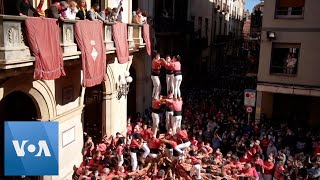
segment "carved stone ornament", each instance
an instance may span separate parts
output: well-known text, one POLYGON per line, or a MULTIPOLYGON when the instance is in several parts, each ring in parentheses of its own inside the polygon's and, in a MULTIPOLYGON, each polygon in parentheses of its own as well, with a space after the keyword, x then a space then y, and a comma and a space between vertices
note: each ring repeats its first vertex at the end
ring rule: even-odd
POLYGON ((71 34, 72 36, 71 30, 72 29, 68 28, 67 27, 65 36, 66 42, 71 42, 72 40, 71 34))
POLYGON ((20 37, 18 29, 15 27, 11 27, 8 31, 8 40, 10 44, 19 43, 19 35, 20 37))

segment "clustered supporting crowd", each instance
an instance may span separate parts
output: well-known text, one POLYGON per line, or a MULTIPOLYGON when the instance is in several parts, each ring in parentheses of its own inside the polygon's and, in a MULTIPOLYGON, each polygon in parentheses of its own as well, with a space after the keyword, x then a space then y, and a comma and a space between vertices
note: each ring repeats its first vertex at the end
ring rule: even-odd
MULTIPOLYGON (((40 0, 39 4, 38 4, 37 8, 34 8, 29 0, 17 0, 16 5, 16 12, 12 14, 23 16, 27 16, 44 17, 53 18, 61 20, 85 20, 100 21, 106 23, 118 22, 122 22, 122 18, 123 8, 122 6, 123 0, 121 0, 118 6, 113 8, 107 8, 99 12, 100 8, 99 4, 96 3, 92 5, 90 9, 88 9, 86 0, 74 1, 75 0, 62 1, 54 3, 46 10, 43 10, 44 0, 40 0), (29 14, 29 10, 33 11, 33 15, 29 14)), ((148 12, 138 9, 133 12, 133 16, 132 23, 143 24, 147 23, 148 12)))
POLYGON ((268 121, 262 122, 248 121, 245 115, 243 104, 243 90, 217 89, 212 88, 204 89, 185 89, 181 91, 184 96, 183 109, 180 87, 182 81, 180 56, 168 56, 163 60, 157 53, 152 62, 152 79, 154 87, 153 94, 152 108, 145 111, 142 116, 138 113, 136 117, 128 119, 127 134, 117 133, 115 137, 106 135, 96 146, 89 135, 83 149, 84 161, 75 172, 74 179, 184 179, 188 180, 195 179, 251 179, 258 180, 313 179, 318 180, 320 176, 320 140, 318 131, 314 132, 303 129, 293 129, 285 123, 280 123, 273 125, 268 121), (166 68, 167 93, 166 97, 160 95, 161 85, 159 78, 161 66, 166 68))

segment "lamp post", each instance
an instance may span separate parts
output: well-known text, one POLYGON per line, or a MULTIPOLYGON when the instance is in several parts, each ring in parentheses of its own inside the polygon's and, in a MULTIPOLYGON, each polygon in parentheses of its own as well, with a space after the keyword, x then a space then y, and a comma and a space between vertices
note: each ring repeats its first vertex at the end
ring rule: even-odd
POLYGON ((117 97, 119 101, 123 95, 124 96, 126 97, 129 92, 130 83, 133 81, 133 78, 131 77, 129 72, 127 70, 122 77, 120 74, 119 86, 118 84, 117 89, 118 94, 117 97))

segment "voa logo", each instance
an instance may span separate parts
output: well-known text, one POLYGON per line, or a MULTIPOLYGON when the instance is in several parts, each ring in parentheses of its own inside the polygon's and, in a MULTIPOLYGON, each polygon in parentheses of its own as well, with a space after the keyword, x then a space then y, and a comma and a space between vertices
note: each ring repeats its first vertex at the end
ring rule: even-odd
POLYGON ((23 175, 28 176, 54 176, 58 175, 59 171, 59 161, 58 163, 59 155, 59 126, 58 122, 35 122, 25 121, 27 122, 19 121, 5 121, 4 126, 5 133, 4 144, 5 149, 4 154, 4 172, 5 176, 19 176, 23 175))
MULTIPOLYGON (((30 153, 35 153, 37 150, 37 154, 34 155, 37 157, 41 157, 43 153, 45 157, 51 157, 51 153, 50 152, 47 144, 45 140, 39 140, 37 145, 31 144, 27 145, 27 151, 30 153)), ((30 141, 28 140, 24 140, 20 142, 17 140, 12 140, 12 143, 14 147, 16 153, 18 157, 24 157, 25 155, 25 150, 26 144, 30 141)))

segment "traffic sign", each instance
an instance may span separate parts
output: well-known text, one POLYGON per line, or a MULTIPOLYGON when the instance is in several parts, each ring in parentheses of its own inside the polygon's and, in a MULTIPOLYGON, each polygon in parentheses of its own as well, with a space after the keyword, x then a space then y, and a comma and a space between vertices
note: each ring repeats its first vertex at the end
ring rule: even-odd
POLYGON ((255 107, 256 99, 256 90, 249 89, 245 89, 244 94, 244 105, 247 106, 251 107, 255 107))
POLYGON ((253 112, 253 108, 249 106, 247 107, 246 108, 246 112, 248 113, 252 113, 253 112))

